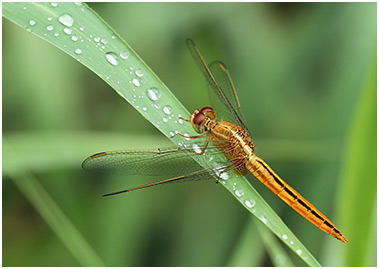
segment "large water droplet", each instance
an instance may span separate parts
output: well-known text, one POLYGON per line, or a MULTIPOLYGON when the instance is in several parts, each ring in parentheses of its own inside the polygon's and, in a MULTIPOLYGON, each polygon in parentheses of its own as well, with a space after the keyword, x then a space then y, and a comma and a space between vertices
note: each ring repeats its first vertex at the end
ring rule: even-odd
POLYGON ((36 23, 37 22, 31 19, 30 21, 29 19, 29 25, 34 26, 36 23))
POLYGON ((120 57, 123 59, 127 59, 129 56, 129 52, 127 51, 124 51, 120 52, 120 57))
POLYGON ((57 7, 58 5, 58 3, 54 2, 52 2, 51 5, 53 7, 57 7))
POLYGON ((160 98, 161 94, 159 90, 157 88, 153 87, 148 89, 147 88, 146 92, 149 99, 153 101, 157 101, 160 98))
POLYGON ((137 78, 133 78, 132 81, 131 81, 134 86, 139 87, 141 84, 139 79, 137 78))
POLYGON ((138 77, 142 77, 144 74, 143 70, 141 69, 137 69, 135 72, 135 73, 138 77))
POLYGON ((168 119, 164 117, 163 119, 162 117, 162 120, 165 124, 168 120, 168 119))
POLYGON ((255 205, 255 200, 251 199, 250 199, 248 200, 247 200, 244 202, 247 207, 250 208, 254 207, 255 205))
POLYGON ((105 54, 105 57, 108 62, 114 66, 117 66, 119 63, 118 58, 116 54, 112 52, 109 52, 105 54))
POLYGON ((54 30, 54 26, 53 25, 49 25, 45 28, 49 31, 50 31, 54 30))
POLYGON ((74 35, 70 38, 75 42, 78 40, 78 37, 74 35))
POLYGON ((75 48, 75 53, 78 54, 78 55, 82 53, 82 50, 78 48, 76 50, 75 48))
POLYGON ((67 28, 67 27, 62 30, 68 35, 70 35, 72 33, 72 29, 71 28, 67 28))
POLYGON ((199 154, 201 153, 202 149, 198 144, 193 144, 193 151, 199 154))
POLYGON ((285 234, 283 234, 282 237, 284 240, 288 239, 288 236, 285 234))
POLYGON ((70 14, 64 14, 58 18, 58 21, 62 24, 68 27, 71 27, 73 25, 74 21, 74 20, 70 14))
POLYGON ((241 190, 236 189, 234 192, 237 197, 240 197, 244 195, 244 192, 241 190))
POLYGON ((167 105, 168 106, 163 107, 163 112, 168 115, 171 113, 171 107, 167 105))

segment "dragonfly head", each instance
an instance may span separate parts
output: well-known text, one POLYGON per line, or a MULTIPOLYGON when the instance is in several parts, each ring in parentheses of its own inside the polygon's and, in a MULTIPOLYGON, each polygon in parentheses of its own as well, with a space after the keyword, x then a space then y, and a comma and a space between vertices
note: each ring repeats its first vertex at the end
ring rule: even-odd
POLYGON ((191 115, 191 122, 194 129, 197 133, 202 133, 206 131, 205 120, 206 119, 215 120, 216 118, 216 114, 212 107, 204 107, 200 110, 196 109, 191 115))

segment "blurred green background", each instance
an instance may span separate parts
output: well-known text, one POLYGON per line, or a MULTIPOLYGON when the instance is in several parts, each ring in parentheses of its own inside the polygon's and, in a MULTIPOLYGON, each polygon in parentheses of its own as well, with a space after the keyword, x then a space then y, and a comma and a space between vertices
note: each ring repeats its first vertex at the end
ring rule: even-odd
MULTIPOLYGON (((139 54, 190 111, 209 104, 204 80, 186 49, 185 40, 189 36, 195 41, 207 62, 222 60, 228 67, 235 84, 242 108, 260 156, 285 180, 333 221, 349 240, 349 244, 343 244, 322 232, 301 217, 250 175, 254 186, 323 266, 376 266, 376 260, 376 39, 376 3, 90 3, 91 7, 139 54)), ((81 162, 91 154, 106 150, 159 147, 171 144, 168 140, 104 82, 79 63, 51 45, 4 19, 3 20, 3 266, 79 266, 81 254, 73 255, 36 210, 25 193, 23 178, 32 178, 38 188, 43 188, 53 201, 45 206, 57 205, 82 236, 67 239, 74 241, 81 237, 86 240, 98 259, 111 266, 273 266, 273 261, 249 213, 223 188, 212 181, 169 185, 103 199, 101 194, 153 181, 158 178, 130 177, 106 177, 81 171, 81 162), (246 250, 245 245, 255 247, 246 250)), ((303 262, 285 247, 295 265, 304 266, 303 262)))

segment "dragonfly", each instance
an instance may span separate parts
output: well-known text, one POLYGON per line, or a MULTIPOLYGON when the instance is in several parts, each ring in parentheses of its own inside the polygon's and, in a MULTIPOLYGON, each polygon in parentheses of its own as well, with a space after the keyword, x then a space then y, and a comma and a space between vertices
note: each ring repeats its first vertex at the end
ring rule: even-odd
POLYGON ((231 173, 235 176, 245 176, 249 171, 275 194, 296 211, 321 230, 347 244, 347 239, 327 217, 277 175, 269 165, 254 153, 255 145, 252 140, 245 120, 241 112, 239 100, 228 70, 222 62, 216 61, 208 66, 194 43, 191 39, 187 39, 187 48, 206 79, 209 88, 208 92, 212 106, 194 110, 189 119, 182 119, 191 123, 193 128, 199 135, 193 136, 184 135, 177 133, 176 135, 195 141, 202 138, 206 139, 200 148, 199 143, 189 142, 181 146, 174 146, 162 148, 141 150, 125 150, 101 152, 88 157, 82 164, 83 169, 90 171, 108 174, 131 175, 136 175, 173 176, 167 179, 136 187, 106 194, 102 196, 110 196, 145 188, 175 182, 182 182, 214 178, 219 179, 227 173, 231 173), (189 155, 219 154, 220 152, 226 157, 227 161, 216 166, 202 167, 189 155), (218 117, 222 119, 216 122, 216 112, 212 107, 218 107, 218 117))

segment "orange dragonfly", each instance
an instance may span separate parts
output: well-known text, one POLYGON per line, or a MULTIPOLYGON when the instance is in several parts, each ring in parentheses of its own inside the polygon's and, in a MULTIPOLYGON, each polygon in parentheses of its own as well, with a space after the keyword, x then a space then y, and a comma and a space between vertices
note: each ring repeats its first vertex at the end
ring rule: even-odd
POLYGON ((85 170, 110 174, 131 175, 135 174, 150 175, 169 175, 174 177, 168 179, 124 190, 103 195, 109 196, 167 183, 189 181, 213 178, 221 179, 228 173, 232 172, 234 176, 243 176, 250 172, 281 199, 318 228, 345 243, 349 242, 331 221, 283 180, 259 157, 254 153, 255 145, 251 139, 249 130, 240 110, 240 106, 235 89, 228 71, 224 64, 220 62, 214 62, 208 67, 193 41, 188 38, 187 43, 189 51, 205 77, 210 87, 209 94, 212 105, 220 108, 221 121, 215 121, 216 113, 212 107, 205 107, 192 113, 189 120, 184 120, 191 123, 194 130, 201 135, 193 136, 186 136, 179 133, 177 135, 190 139, 206 137, 205 143, 200 147, 198 143, 187 143, 181 147, 175 146, 150 150, 127 150, 103 152, 90 156, 83 162, 82 166, 85 170), (228 161, 225 163, 204 169, 188 154, 195 154, 200 155, 209 154, 223 152, 228 161))

